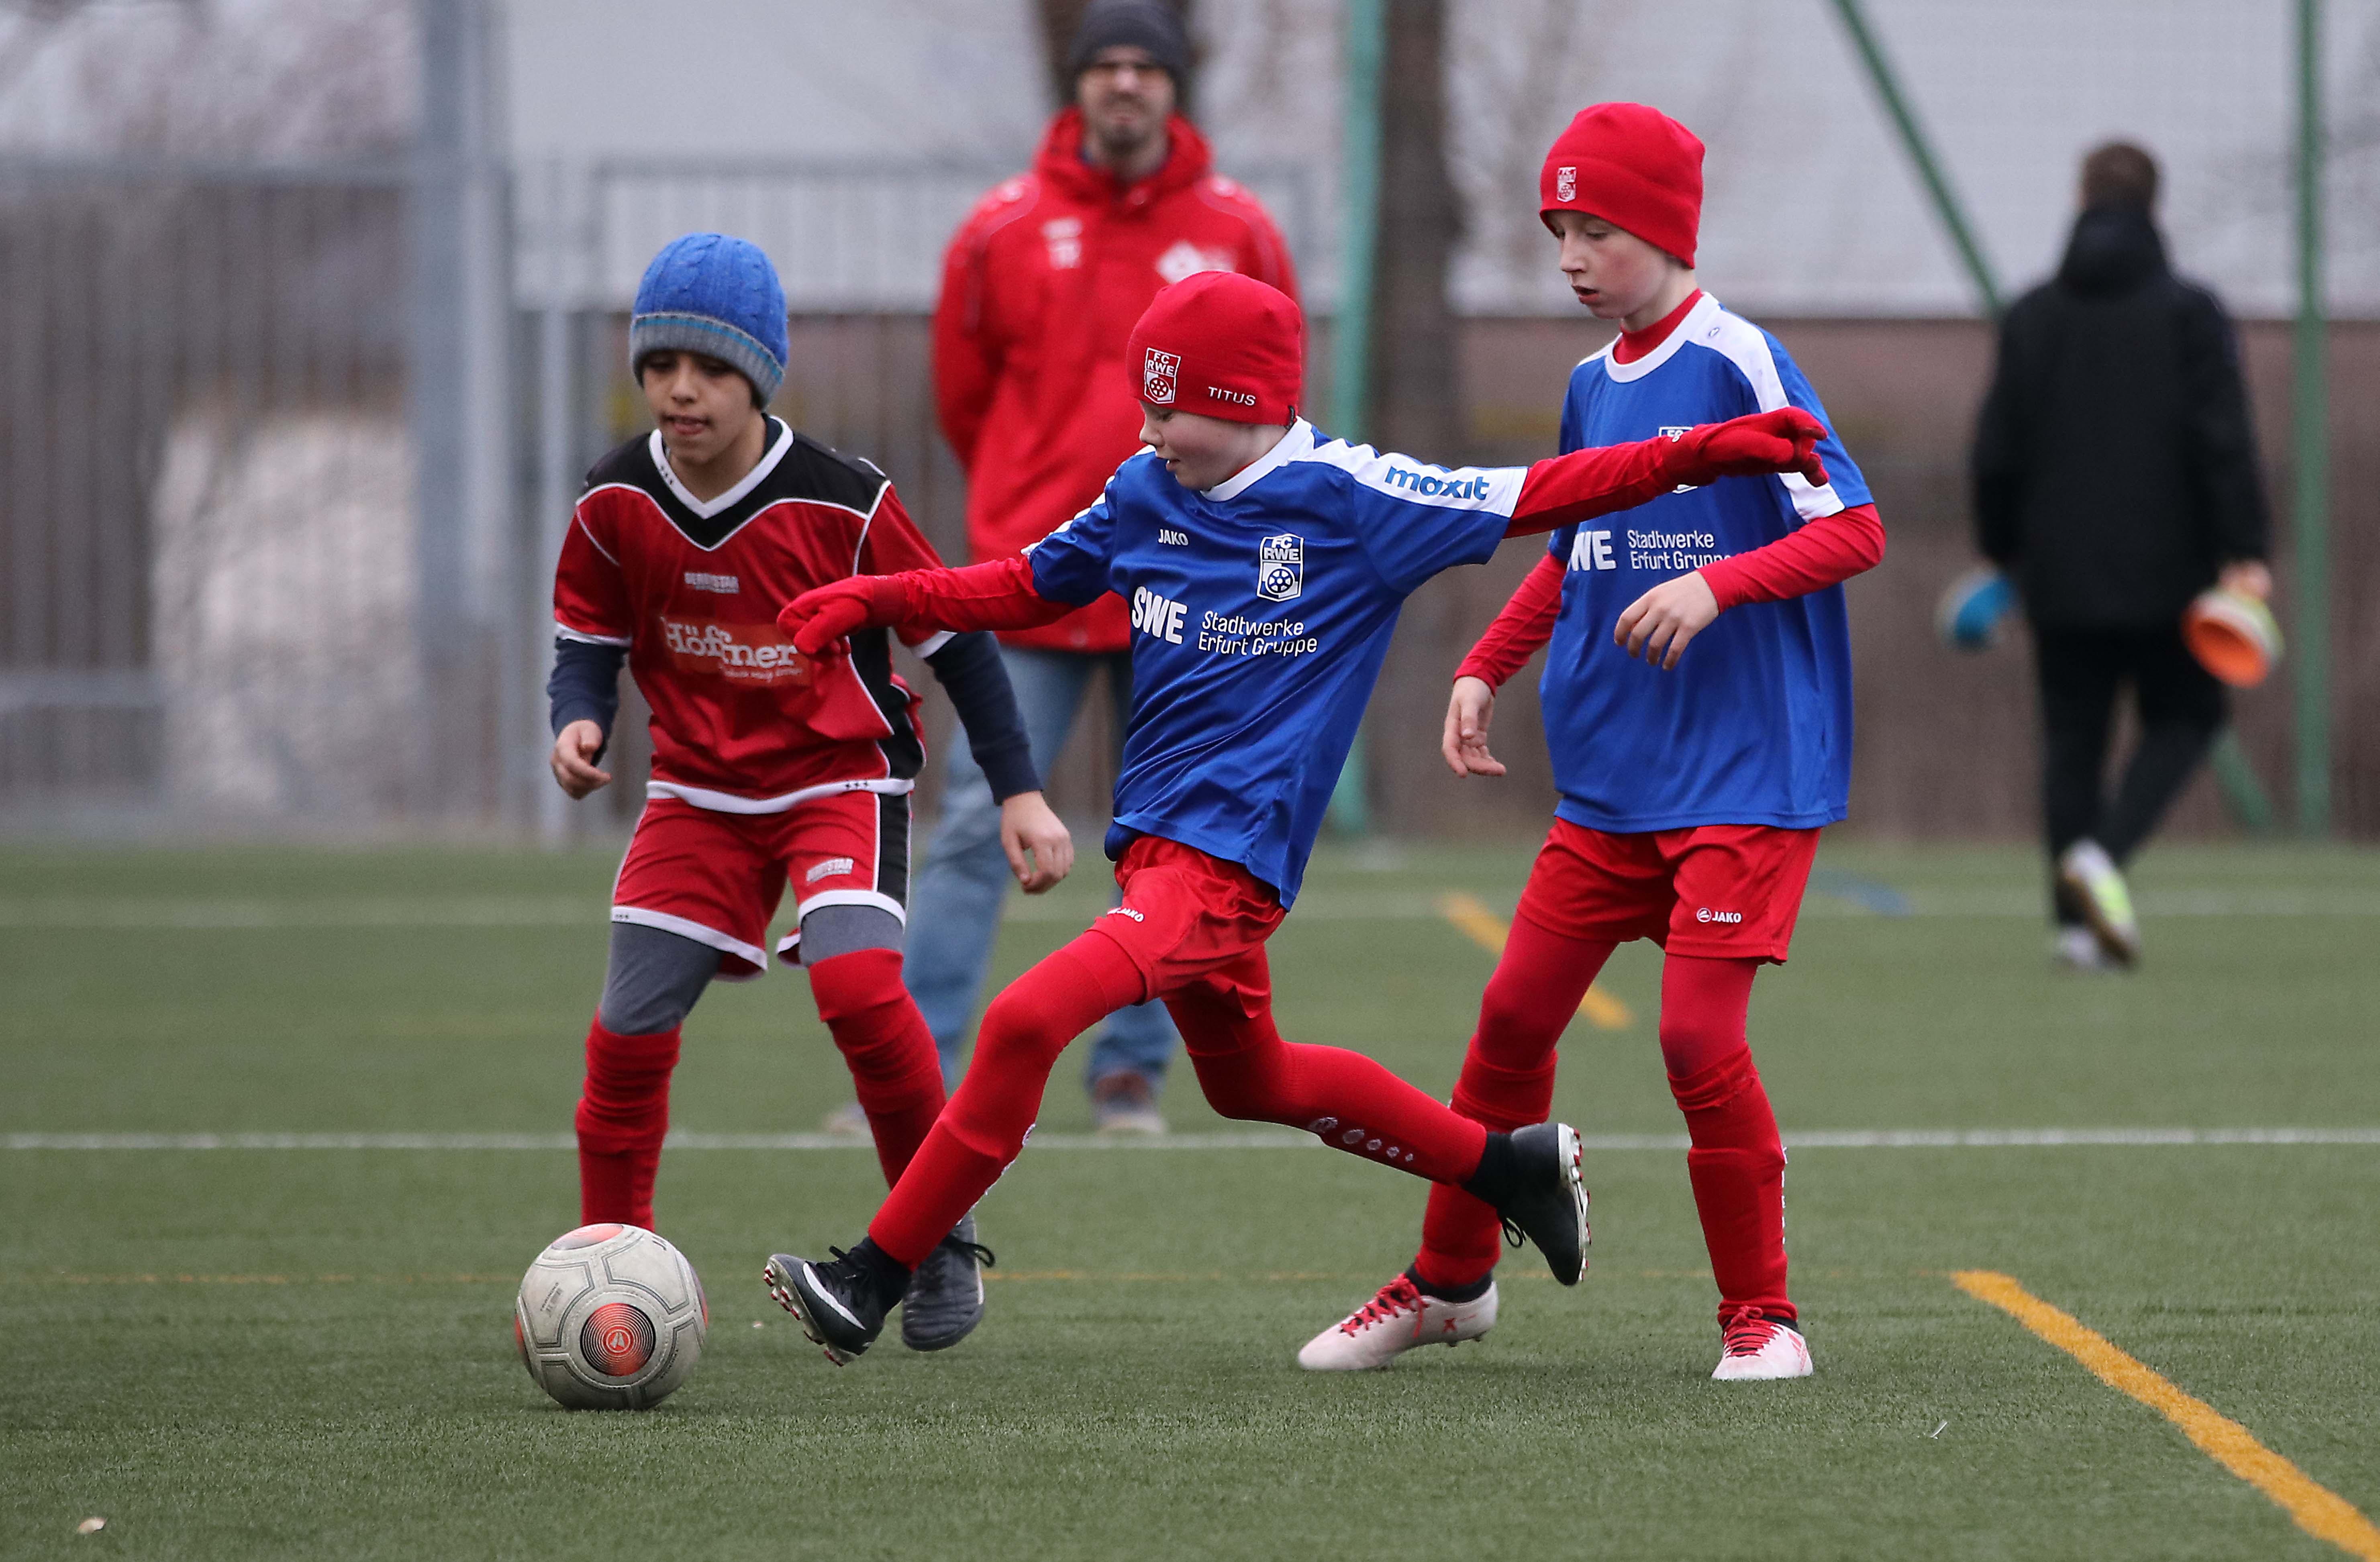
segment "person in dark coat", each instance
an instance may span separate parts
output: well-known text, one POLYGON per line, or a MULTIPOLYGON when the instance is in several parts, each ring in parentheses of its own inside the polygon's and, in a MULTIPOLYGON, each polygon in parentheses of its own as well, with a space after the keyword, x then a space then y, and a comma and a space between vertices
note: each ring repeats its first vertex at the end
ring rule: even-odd
POLYGON ((2180 625, 2191 599, 2211 586, 2267 598, 2266 512, 2232 323, 2213 293, 2173 273, 2153 214, 2159 173, 2148 152, 2119 142, 2096 149, 2082 163, 2080 213, 2057 275, 2017 299, 2001 322, 1995 377, 1982 411, 1973 461, 1974 510, 1980 551, 2015 580, 2033 628, 2045 741, 2044 807, 2059 959, 2079 968, 2135 963, 2141 941, 2121 871, 2191 777, 2227 719, 2223 686, 2189 654, 2180 625), (2110 798, 2102 785, 2117 700, 2130 684, 2143 734, 2110 798))

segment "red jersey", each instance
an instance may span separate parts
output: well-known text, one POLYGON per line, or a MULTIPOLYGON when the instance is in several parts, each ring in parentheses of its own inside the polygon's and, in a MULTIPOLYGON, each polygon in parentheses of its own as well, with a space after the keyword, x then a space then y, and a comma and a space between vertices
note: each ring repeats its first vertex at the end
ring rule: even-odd
MULTIPOLYGON (((771 418, 767 453, 741 483, 709 502, 696 500, 669 466, 658 431, 620 445, 593 466, 562 551, 553 596, 557 631, 564 638, 627 648, 629 668, 652 711, 653 760, 650 793, 730 813, 775 813, 836 791, 909 792, 925 758, 911 690, 892 672, 885 631, 853 635, 851 656, 819 664, 798 654, 773 624, 778 609, 807 589, 861 574, 890 574, 940 563, 881 472, 869 463, 829 450, 771 418)), ((914 646, 928 636, 902 634, 914 646)))
MULTIPOLYGON (((1241 186, 1213 174, 1210 146, 1185 118, 1172 120, 1167 163, 1135 185, 1083 162, 1081 112, 1069 106, 1051 122, 1031 172, 999 185, 979 202, 949 245, 935 320, 936 393, 941 427, 969 476, 967 534, 976 563, 1019 553, 1096 500, 1112 472, 1140 447, 1139 374, 1123 357, 1130 332, 1160 287, 1199 272, 1221 270, 1251 275, 1296 297, 1295 276, 1287 248, 1263 207, 1241 186)), ((1053 624, 1001 636, 1014 644, 1085 652, 1123 651, 1128 643, 1127 611, 1111 594, 1053 624)))

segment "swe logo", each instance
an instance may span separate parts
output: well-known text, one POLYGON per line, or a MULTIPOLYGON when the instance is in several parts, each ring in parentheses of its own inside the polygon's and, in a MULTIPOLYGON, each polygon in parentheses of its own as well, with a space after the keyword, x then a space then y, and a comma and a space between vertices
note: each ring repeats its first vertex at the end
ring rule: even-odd
POLYGON ((1258 594, 1269 600, 1285 601, 1297 598, 1302 592, 1303 572, 1303 538, 1293 534, 1283 534, 1260 539, 1257 587, 1258 594))
POLYGON ((1573 570, 1615 570, 1617 566, 1610 544, 1611 531, 1605 529, 1591 530, 1582 529, 1574 534, 1570 555, 1570 568, 1573 570))
POLYGON ((1152 347, 1145 350, 1144 375, 1144 399, 1155 405, 1171 406, 1175 400, 1180 357, 1152 347))
POLYGON ((1131 623, 1133 627, 1153 637, 1181 645, 1187 605, 1144 587, 1136 587, 1131 599, 1131 623))
POLYGON ((1576 200, 1576 166, 1562 166, 1556 169, 1555 193, 1556 200, 1566 204, 1576 200))

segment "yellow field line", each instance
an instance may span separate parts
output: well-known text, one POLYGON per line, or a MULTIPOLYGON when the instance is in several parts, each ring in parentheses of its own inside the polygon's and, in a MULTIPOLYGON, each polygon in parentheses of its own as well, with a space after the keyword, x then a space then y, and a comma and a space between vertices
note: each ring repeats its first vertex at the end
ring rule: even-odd
MULTIPOLYGON (((1441 895, 1437 905, 1442 916, 1491 953, 1500 954, 1507 938, 1508 926, 1474 895, 1456 892, 1441 895)), ((1597 986, 1591 986, 1580 1001, 1579 1010, 1596 1027, 1607 1030, 1623 1030, 1633 1024, 1633 1012, 1627 1005, 1597 986)))
POLYGON ((2248 1429, 2185 1392, 2071 1315, 2029 1293, 2014 1277, 1990 1270, 1954 1271, 1949 1277, 1966 1292, 2010 1314, 2035 1335, 2070 1355, 2106 1383, 2167 1416, 2205 1454, 2280 1506, 2301 1530, 2366 1562, 2380 1562, 2380 1531, 2357 1508, 2308 1476, 2292 1462, 2264 1446, 2248 1429))

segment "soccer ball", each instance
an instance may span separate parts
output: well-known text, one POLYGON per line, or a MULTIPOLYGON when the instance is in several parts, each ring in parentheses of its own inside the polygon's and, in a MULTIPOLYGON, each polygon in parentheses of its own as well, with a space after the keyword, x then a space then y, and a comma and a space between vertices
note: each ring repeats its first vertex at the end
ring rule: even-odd
POLYGON ((698 1362, 709 1330, 707 1301, 694 1267, 675 1247, 651 1231, 625 1224, 598 1223, 569 1231, 551 1243, 529 1266, 517 1293, 515 1321, 516 1343, 529 1375, 558 1403, 572 1409, 645 1409, 656 1404, 685 1382, 698 1362))

